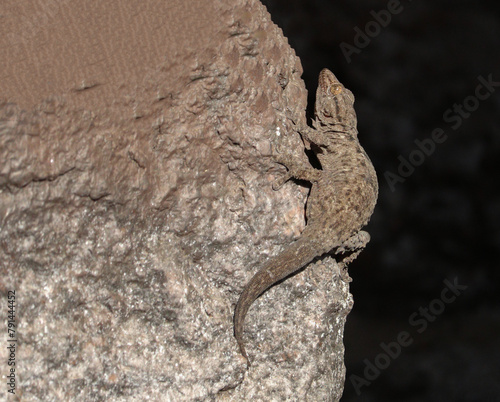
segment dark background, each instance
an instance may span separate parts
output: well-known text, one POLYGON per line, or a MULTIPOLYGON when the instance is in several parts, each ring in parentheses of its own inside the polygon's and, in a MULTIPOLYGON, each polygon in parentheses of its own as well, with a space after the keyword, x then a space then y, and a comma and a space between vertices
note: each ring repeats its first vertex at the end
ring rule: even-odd
POLYGON ((360 141, 372 159, 378 173, 380 188, 379 201, 368 230, 373 238, 369 246, 350 267, 355 306, 348 318, 345 334, 347 377, 343 401, 500 401, 500 300, 499 296, 500 202, 499 182, 500 168, 500 84, 489 92, 482 87, 479 94, 487 99, 477 101, 473 98, 482 78, 500 82, 500 16, 493 1, 402 1, 388 24, 377 32, 373 12, 387 10, 389 1, 345 0, 263 0, 276 24, 280 26, 301 59, 309 95, 309 118, 312 114, 318 72, 325 67, 331 69, 345 86, 355 93, 360 141), (444 129, 445 142, 435 143, 435 151, 415 162, 414 171, 402 182, 387 183, 387 171, 397 176, 401 159, 418 158, 416 141, 431 140, 433 129, 444 129), (372 27, 371 37, 347 57, 340 44, 355 47, 356 27, 363 32, 372 27), (393 358, 385 359, 381 343, 390 344, 407 332, 411 345, 392 348, 393 358), (450 291, 441 296, 446 279, 463 287, 452 302, 450 291), (431 308, 425 318, 420 308, 431 308))

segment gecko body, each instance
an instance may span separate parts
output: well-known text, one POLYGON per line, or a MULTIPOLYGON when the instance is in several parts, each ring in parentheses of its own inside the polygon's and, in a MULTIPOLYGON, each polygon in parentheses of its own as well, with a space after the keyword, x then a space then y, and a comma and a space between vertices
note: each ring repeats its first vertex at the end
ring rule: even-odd
POLYGON ((249 362, 243 340, 244 321, 249 308, 258 296, 275 283, 297 271, 317 257, 332 251, 350 251, 351 255, 343 261, 345 265, 354 259, 369 241, 369 235, 360 229, 368 223, 373 212, 378 194, 378 186, 375 170, 369 158, 359 143, 357 136, 356 115, 353 107, 354 99, 352 92, 344 87, 330 70, 325 69, 320 72, 316 95, 314 128, 300 126, 298 130, 305 142, 314 145, 313 149, 321 165, 321 169, 316 169, 310 165, 301 163, 289 155, 279 154, 276 160, 289 170, 281 180, 281 184, 291 178, 310 181, 312 185, 307 205, 307 224, 299 239, 286 248, 282 253, 268 261, 251 279, 242 292, 236 306, 234 318, 234 332, 242 354, 249 362))

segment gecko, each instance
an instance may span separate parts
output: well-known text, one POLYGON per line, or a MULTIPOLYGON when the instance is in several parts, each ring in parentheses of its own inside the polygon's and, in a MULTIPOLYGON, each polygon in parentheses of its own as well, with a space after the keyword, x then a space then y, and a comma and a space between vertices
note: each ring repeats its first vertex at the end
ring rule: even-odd
POLYGON ((285 249, 282 253, 267 261, 264 265, 250 280, 239 297, 234 314, 234 332, 241 354, 246 358, 248 368, 250 364, 243 339, 245 317, 252 303, 265 291, 274 284, 299 270, 314 259, 334 250, 336 254, 349 253, 342 261, 343 266, 354 260, 370 240, 369 234, 361 230, 368 222, 374 210, 378 195, 378 184, 375 170, 372 163, 357 139, 357 120, 354 108, 354 96, 350 90, 344 87, 330 70, 324 68, 319 75, 314 114, 313 128, 306 125, 294 127, 302 137, 306 148, 313 151, 320 163, 320 169, 280 152, 274 159, 287 168, 287 173, 277 182, 278 188, 291 178, 308 181, 312 183, 306 209, 307 223, 299 238, 285 249))

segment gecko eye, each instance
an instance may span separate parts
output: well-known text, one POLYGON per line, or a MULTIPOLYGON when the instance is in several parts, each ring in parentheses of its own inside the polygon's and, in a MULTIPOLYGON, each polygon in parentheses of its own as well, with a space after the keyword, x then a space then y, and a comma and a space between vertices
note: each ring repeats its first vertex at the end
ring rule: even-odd
POLYGON ((329 89, 330 93, 335 96, 336 95, 340 94, 343 90, 342 85, 336 84, 329 87, 329 89))

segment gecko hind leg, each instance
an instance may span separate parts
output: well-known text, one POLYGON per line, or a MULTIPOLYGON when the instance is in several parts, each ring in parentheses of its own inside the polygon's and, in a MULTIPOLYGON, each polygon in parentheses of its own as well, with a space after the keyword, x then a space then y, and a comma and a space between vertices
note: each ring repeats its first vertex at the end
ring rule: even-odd
POLYGON ((351 252, 339 262, 339 266, 342 278, 347 282, 351 282, 352 280, 349 276, 347 270, 347 265, 354 261, 361 252, 366 246, 370 240, 370 236, 368 232, 364 231, 359 231, 342 244, 335 252, 335 254, 338 254, 346 252, 351 252))

